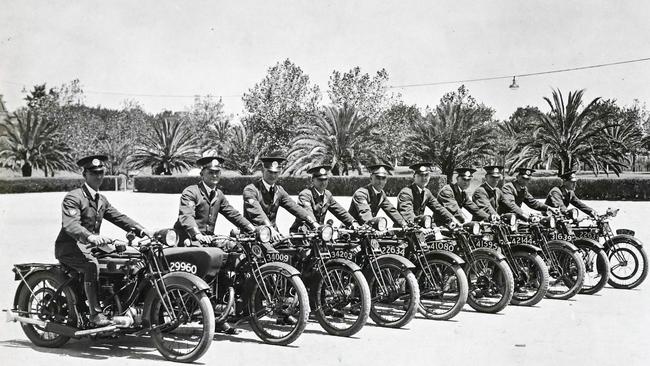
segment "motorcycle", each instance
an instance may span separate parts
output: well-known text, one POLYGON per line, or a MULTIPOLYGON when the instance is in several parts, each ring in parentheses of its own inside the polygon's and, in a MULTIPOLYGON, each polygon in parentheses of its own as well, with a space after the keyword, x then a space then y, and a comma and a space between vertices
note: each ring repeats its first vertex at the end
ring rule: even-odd
POLYGON ((370 311, 370 291, 366 280, 359 266, 348 259, 332 257, 329 245, 332 240, 334 232, 331 226, 327 225, 315 232, 293 233, 274 245, 279 252, 286 255, 287 263, 294 265, 301 273, 303 280, 307 285, 310 296, 310 303, 315 317, 321 326, 330 334, 338 336, 351 336, 360 331, 367 321, 370 311))
POLYGON ((416 265, 415 274, 420 291, 420 298, 418 310, 422 315, 430 319, 441 320, 451 319, 460 312, 468 299, 468 280, 463 268, 465 261, 457 255, 449 251, 436 249, 427 243, 425 236, 443 237, 438 227, 432 228, 431 216, 422 216, 417 218, 415 224, 402 228, 393 228, 387 231, 393 237, 385 237, 379 240, 379 244, 383 253, 389 253, 401 255, 408 259, 416 265))
POLYGON ((99 275, 98 298, 103 314, 113 321, 111 325, 96 327, 90 320, 82 276, 75 270, 63 264, 26 263, 14 265, 15 279, 20 281, 15 296, 13 309, 7 311, 9 321, 20 322, 23 330, 32 343, 41 347, 61 347, 72 338, 94 337, 115 337, 126 334, 138 336, 149 335, 154 345, 166 359, 181 362, 193 362, 202 356, 210 346, 213 338, 215 323, 214 314, 208 297, 209 287, 203 280, 191 274, 170 272, 168 263, 163 254, 163 248, 176 246, 178 240, 174 230, 160 230, 151 238, 147 238, 134 244, 135 234, 127 234, 127 242, 115 240, 110 244, 98 246, 88 245, 100 266, 99 275))
POLYGON ((384 234, 387 227, 386 217, 378 217, 357 229, 350 230, 343 228, 338 228, 338 238, 330 247, 333 258, 344 258, 354 262, 360 266, 369 286, 370 291, 371 305, 369 317, 378 325, 387 327, 398 328, 405 326, 412 320, 418 309, 420 294, 417 280, 413 272, 415 266, 412 262, 396 253, 382 252, 378 239, 384 234))
POLYGON ((619 210, 617 209, 608 208, 605 214, 597 216, 595 219, 587 218, 578 221, 576 214, 572 228, 577 238, 586 239, 591 239, 603 244, 603 248, 606 254, 609 266, 609 275, 607 281, 612 287, 622 289, 631 289, 637 287, 644 281, 648 274, 648 259, 642 242, 634 236, 635 231, 627 229, 617 229, 615 235, 609 223, 610 219, 616 217, 619 210), (588 220, 592 222, 591 225, 583 226, 579 226, 580 223, 588 220))
POLYGON ((564 240, 548 239, 548 231, 555 231, 556 223, 554 216, 531 216, 529 222, 524 224, 520 224, 518 233, 509 235, 510 240, 516 244, 528 244, 537 246, 542 250, 541 254, 548 267, 549 273, 549 286, 545 296, 548 298, 566 300, 576 295, 580 290, 584 281, 585 273, 585 266, 580 254, 580 250, 573 244, 564 240))
POLYGON ((207 246, 202 246, 197 242, 191 242, 192 246, 165 249, 164 255, 170 263, 172 270, 189 272, 203 278, 208 284, 212 292, 211 300, 218 322, 228 321, 238 323, 247 321, 256 335, 266 343, 277 345, 288 345, 295 341, 303 332, 306 326, 310 309, 307 291, 297 269, 284 262, 285 254, 280 253, 270 245, 271 232, 269 227, 264 226, 259 228, 254 235, 242 234, 234 229, 229 236, 211 236, 211 243, 207 246))
POLYGON ((549 275, 548 268, 543 258, 543 251, 538 247, 528 243, 514 243, 509 236, 518 233, 518 223, 515 214, 509 213, 492 217, 489 222, 482 223, 483 229, 483 235, 474 236, 474 241, 484 248, 492 248, 504 256, 506 262, 512 273, 514 282, 514 289, 510 304, 524 306, 532 306, 540 302, 545 296, 548 290, 549 282, 549 275))

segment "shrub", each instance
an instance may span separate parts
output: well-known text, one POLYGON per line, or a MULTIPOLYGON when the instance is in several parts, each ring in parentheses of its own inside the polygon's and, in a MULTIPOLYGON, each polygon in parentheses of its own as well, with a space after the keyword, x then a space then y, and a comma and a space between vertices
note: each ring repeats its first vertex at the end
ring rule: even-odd
MULTIPOLYGON (((134 178, 134 190, 141 192, 160 193, 180 193, 185 187, 197 183, 200 178, 184 176, 143 176, 134 178)), ((336 176, 330 178, 328 188, 334 195, 345 196, 350 196, 360 187, 367 185, 370 181, 369 177, 348 176, 344 177, 336 176)), ((258 176, 240 176, 222 178, 219 185, 221 190, 227 195, 241 195, 245 186, 261 178, 258 176)), ((281 177, 279 182, 289 194, 296 195, 303 189, 310 185, 310 177, 281 177)), ((401 188, 411 183, 412 177, 389 177, 384 191, 390 196, 396 196, 401 188)), ((435 194, 445 183, 447 179, 443 176, 432 176, 429 187, 435 194)))
MULTIPOLYGON (((81 176, 77 177, 46 177, 18 177, 4 178, 0 179, 0 193, 18 193, 41 192, 56 192, 60 191, 67 192, 79 187, 83 184, 84 180, 81 176)), ((119 189, 122 190, 126 188, 126 180, 124 176, 105 176, 104 180, 100 188, 101 191, 112 191, 116 190, 116 181, 119 189)))
MULTIPOLYGON (((580 177, 577 183, 576 192, 577 196, 581 199, 590 200, 650 200, 650 177, 615 177, 611 178, 597 177, 580 177)), ((528 187, 531 194, 536 198, 544 199, 552 187, 562 185, 562 180, 557 177, 533 177, 528 187)), ((506 181, 511 181, 515 178, 507 178, 506 181)))

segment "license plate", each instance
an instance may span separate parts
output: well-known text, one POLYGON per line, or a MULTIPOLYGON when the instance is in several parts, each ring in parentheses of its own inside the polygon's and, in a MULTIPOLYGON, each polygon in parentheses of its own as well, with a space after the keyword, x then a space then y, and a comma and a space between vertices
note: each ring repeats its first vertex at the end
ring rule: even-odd
POLYGON ((381 246, 381 253, 384 254, 393 254, 397 255, 404 256, 405 252, 405 248, 400 246, 396 246, 389 245, 385 246, 381 246))
POLYGON ((534 242, 532 236, 526 235, 517 235, 519 236, 514 236, 510 238, 511 242, 511 244, 516 244, 514 245, 521 244, 531 244, 531 246, 534 242))
POLYGON ((455 242, 445 241, 436 241, 427 243, 428 244, 430 249, 432 250, 436 250, 453 252, 455 249, 456 244, 455 242))
POLYGON ((336 250, 330 252, 332 258, 340 258, 349 260, 353 260, 355 255, 355 254, 349 251, 343 250, 336 250))
POLYGON ((480 240, 475 243, 475 247, 480 248, 484 248, 496 250, 498 249, 498 247, 496 243, 492 241, 484 240, 480 240))
POLYGON ((287 254, 281 253, 267 253, 266 256, 266 260, 270 262, 280 262, 290 264, 291 260, 291 256, 287 254))
POLYGON ((599 234, 597 230, 574 230, 575 237, 582 238, 592 239, 598 241, 599 237, 599 234))

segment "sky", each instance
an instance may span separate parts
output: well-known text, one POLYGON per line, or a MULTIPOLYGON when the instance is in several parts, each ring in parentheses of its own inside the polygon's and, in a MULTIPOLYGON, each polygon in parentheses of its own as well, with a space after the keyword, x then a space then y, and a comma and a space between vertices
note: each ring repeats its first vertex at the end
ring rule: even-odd
MULTIPOLYGON (((333 70, 346 71, 356 66, 371 74, 384 67, 389 72, 391 86, 512 75, 606 63, 650 57, 650 1, 408 1, 326 1, 62 1, 0 0, 0 93, 10 111, 24 104, 22 91, 42 82, 54 87, 78 78, 85 92, 85 104, 118 108, 126 99, 138 101, 147 111, 182 110, 192 104, 194 94, 223 96, 226 111, 237 115, 242 113, 241 95, 264 77, 269 67, 289 57, 322 89, 326 103, 327 82, 333 70)), ((614 98, 622 105, 630 105, 634 99, 650 104, 650 61, 580 71, 518 78, 519 89, 509 89, 511 79, 464 83, 477 100, 495 109, 497 118, 505 119, 519 106, 533 105, 548 110, 543 98, 558 87, 566 95, 571 90, 586 89, 585 98, 614 98)), ((436 105, 443 94, 459 88, 457 84, 391 89, 402 94, 404 102, 422 107, 436 105)))

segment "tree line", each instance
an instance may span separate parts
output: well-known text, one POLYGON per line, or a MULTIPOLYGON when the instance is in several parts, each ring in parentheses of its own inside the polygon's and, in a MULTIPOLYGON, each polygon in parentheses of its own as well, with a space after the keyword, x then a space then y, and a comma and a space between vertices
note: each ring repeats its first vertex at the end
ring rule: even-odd
POLYGON ((25 97, 26 104, 0 122, 0 166, 22 171, 22 176, 31 176, 33 168, 42 170, 46 176, 53 176, 57 171, 76 170, 75 161, 80 156, 100 152, 109 155, 111 163, 110 174, 126 174, 130 171, 148 169, 154 174, 168 175, 188 170, 197 158, 206 153, 215 153, 225 157, 228 168, 249 176, 260 164, 260 157, 272 151, 280 151, 288 155, 287 174, 300 174, 312 166, 325 162, 333 165, 333 175, 347 175, 354 172, 360 173, 368 161, 381 161, 401 166, 415 160, 432 161, 449 180, 457 167, 491 163, 504 165, 511 170, 521 166, 549 169, 578 168, 617 174, 650 150, 650 113, 638 100, 630 106, 619 106, 615 100, 597 98, 588 102, 583 99, 583 90, 569 92, 566 97, 559 89, 544 99, 549 107, 544 111, 532 106, 518 107, 507 120, 495 120, 493 109, 476 100, 465 86, 446 93, 434 107, 410 105, 388 87, 389 76, 385 69, 369 74, 356 67, 346 72, 333 71, 329 79, 326 93, 330 102, 324 106, 322 91, 300 67, 288 60, 270 66, 265 77, 242 95, 244 109, 239 120, 226 113, 221 99, 210 96, 196 97, 192 104, 181 111, 149 114, 136 102, 126 100, 120 108, 90 107, 84 104, 83 90, 78 80, 50 89, 44 84, 34 86, 25 97))

